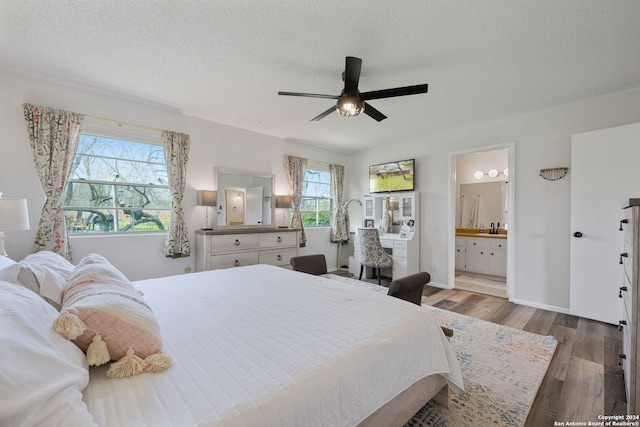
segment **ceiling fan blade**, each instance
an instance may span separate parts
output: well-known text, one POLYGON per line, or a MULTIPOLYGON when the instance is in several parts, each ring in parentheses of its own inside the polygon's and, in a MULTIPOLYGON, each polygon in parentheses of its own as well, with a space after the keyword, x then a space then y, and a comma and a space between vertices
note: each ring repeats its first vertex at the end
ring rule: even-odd
POLYGON ((336 111, 336 107, 334 106, 331 107, 319 115, 310 120, 313 121, 318 121, 322 119, 330 114, 335 111, 336 111))
POLYGON ((354 57, 346 57, 346 61, 344 77, 345 85, 345 92, 350 93, 354 93, 358 90, 359 79, 361 71, 362 60, 358 58, 354 57))
POLYGON ((365 104, 364 113, 379 122, 387 118, 385 115, 373 107, 369 104, 365 102, 365 104))
POLYGON ((281 91, 277 93, 280 95, 293 96, 308 97, 318 98, 333 99, 337 99, 340 97, 336 95, 314 94, 310 93, 306 93, 286 92, 281 91))
POLYGON ((417 85, 395 88, 382 90, 372 91, 359 94, 365 100, 369 100, 386 98, 418 94, 423 93, 427 93, 428 89, 428 84, 420 84, 422 85, 417 85))

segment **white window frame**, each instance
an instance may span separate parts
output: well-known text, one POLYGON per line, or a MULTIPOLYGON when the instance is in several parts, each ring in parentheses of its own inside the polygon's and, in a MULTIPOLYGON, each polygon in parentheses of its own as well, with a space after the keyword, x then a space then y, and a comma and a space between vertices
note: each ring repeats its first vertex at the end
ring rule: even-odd
MULTIPOLYGON (((110 121, 91 118, 85 118, 81 130, 81 135, 89 135, 139 143, 162 146, 162 132, 158 130, 110 121)), ((116 205, 115 198, 112 206, 62 206, 63 210, 73 212, 80 210, 107 210, 116 212, 113 230, 107 230, 83 232, 67 230, 70 237, 81 237, 100 235, 129 235, 142 234, 146 235, 156 233, 166 234, 169 229, 159 230, 131 230, 123 231, 118 229, 118 211, 132 211, 131 207, 116 205)), ((131 182, 78 179, 69 179, 68 183, 78 183, 85 184, 90 183, 100 185, 110 185, 114 187, 114 193, 117 187, 145 187, 171 190, 168 184, 156 184, 131 182)), ((118 158, 109 156, 91 155, 96 158, 131 161, 138 162, 128 158, 118 158)), ((162 208, 154 207, 147 210, 171 212, 172 207, 162 208)), ((140 162, 166 167, 166 162, 140 162)), ((131 213, 132 221, 136 217, 131 213)))
MULTIPOLYGON (((316 225, 304 225, 305 228, 311 227, 313 228, 332 227, 332 213, 334 202, 333 198, 331 196, 331 172, 330 168, 328 164, 309 160, 305 168, 305 174, 303 178, 303 190, 302 199, 312 199, 321 200, 328 199, 330 203, 329 206, 329 224, 318 225, 318 217, 319 213, 320 212, 316 211, 316 225), (308 170, 326 172, 330 175, 329 182, 328 181, 329 189, 329 198, 324 198, 313 196, 305 196, 304 191, 306 180, 306 171, 308 170)), ((303 211, 301 202, 301 214, 305 213, 309 213, 309 211, 303 211)), ((316 207, 318 204, 316 201, 316 207)))

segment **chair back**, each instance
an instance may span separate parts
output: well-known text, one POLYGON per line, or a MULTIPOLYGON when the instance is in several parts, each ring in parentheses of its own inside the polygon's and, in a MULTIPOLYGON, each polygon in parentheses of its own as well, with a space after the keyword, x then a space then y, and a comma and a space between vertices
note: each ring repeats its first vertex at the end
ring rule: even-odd
POLYGON ((364 266, 378 268, 386 268, 392 266, 392 258, 381 246, 378 229, 374 228, 358 228, 357 232, 358 246, 358 261, 364 266))
POLYGON ((421 301, 424 285, 430 282, 430 274, 426 272, 419 272, 414 274, 397 279, 391 282, 389 286, 388 295, 396 297, 413 303, 421 306, 421 301))
POLYGON ((313 254, 315 255, 296 256, 290 258, 290 263, 293 270, 301 272, 316 275, 321 275, 327 273, 326 257, 322 254, 313 254))

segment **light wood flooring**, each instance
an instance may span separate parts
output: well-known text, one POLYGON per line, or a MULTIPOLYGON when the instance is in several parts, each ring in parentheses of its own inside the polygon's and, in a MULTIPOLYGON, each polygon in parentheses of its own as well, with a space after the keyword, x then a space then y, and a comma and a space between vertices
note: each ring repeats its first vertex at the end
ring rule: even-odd
MULTIPOLYGON (((626 401, 622 368, 618 363, 618 357, 622 352, 622 334, 616 326, 583 318, 515 304, 506 299, 462 290, 447 290, 426 285, 423 294, 423 303, 469 316, 538 334, 554 336, 559 342, 551 363, 538 392, 525 425, 527 427, 553 426, 555 421, 572 421, 597 422, 599 415, 626 414, 626 401)), ((389 281, 383 278, 382 285, 388 285, 389 281)))

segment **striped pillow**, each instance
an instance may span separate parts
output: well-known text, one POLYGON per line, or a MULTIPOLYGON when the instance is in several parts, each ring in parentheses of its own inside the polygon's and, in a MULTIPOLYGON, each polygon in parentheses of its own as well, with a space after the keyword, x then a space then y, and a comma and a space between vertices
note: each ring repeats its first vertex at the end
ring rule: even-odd
POLYGON ((121 378, 145 372, 160 372, 166 370, 171 364, 170 358, 160 353, 162 349, 162 344, 159 326, 152 311, 128 279, 101 255, 89 254, 80 261, 72 273, 62 295, 62 309, 60 315, 54 324, 54 329, 66 338, 71 340, 86 353, 88 365, 100 365, 111 360, 118 361, 111 364, 106 376, 117 378, 121 378))

